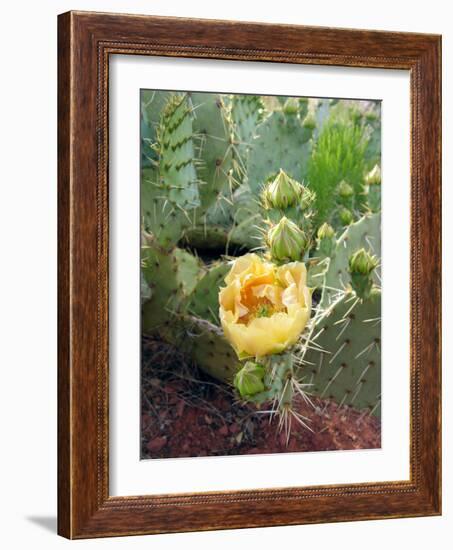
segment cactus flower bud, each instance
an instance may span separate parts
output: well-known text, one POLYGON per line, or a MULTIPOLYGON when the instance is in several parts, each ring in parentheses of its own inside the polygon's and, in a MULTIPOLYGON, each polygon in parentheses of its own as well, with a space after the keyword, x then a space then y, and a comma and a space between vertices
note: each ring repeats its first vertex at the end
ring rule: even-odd
POLYGON ((340 211, 340 214, 339 214, 342 225, 350 225, 353 221, 353 216, 350 210, 346 208, 342 208, 340 211))
POLYGON ((341 198, 347 198, 351 197, 354 193, 353 187, 345 181, 343 179, 338 186, 338 193, 341 198))
POLYGON ((295 205, 299 200, 302 190, 302 186, 295 180, 291 178, 282 170, 280 170, 275 179, 268 183, 265 188, 263 194, 263 204, 266 209, 276 208, 279 209, 285 209, 295 205))
POLYGON ((314 130, 316 126, 316 119, 313 113, 309 112, 304 119, 302 123, 303 127, 309 130, 314 130))
POLYGON ((326 222, 320 226, 317 233, 318 247, 318 251, 323 255, 329 257, 333 257, 335 254, 336 241, 334 229, 326 222))
POLYGON ((349 259, 349 269, 350 273, 357 273, 365 275, 369 275, 376 267, 378 264, 377 258, 371 254, 363 248, 361 248, 352 255, 349 259))
POLYGON ((378 118, 377 114, 373 111, 367 111, 365 115, 366 121, 371 123, 376 121, 378 118))
POLYGON ((264 366, 248 360, 243 367, 237 372, 234 378, 234 385, 242 397, 249 397, 265 390, 264 382, 265 370, 264 366))
POLYGON ((285 103, 283 107, 283 112, 287 115, 297 115, 299 110, 298 101, 294 98, 288 98, 285 103))
POLYGON ((365 176, 365 183, 368 185, 380 185, 381 183, 381 172, 380 168, 378 164, 376 164, 372 170, 365 176))
POLYGON ((373 289, 373 282, 371 276, 373 270, 378 266, 378 259, 363 248, 361 249, 355 252, 349 259, 349 270, 351 277, 352 286, 358 296, 363 299, 369 298, 373 289))
POLYGON ((335 232, 333 228, 326 222, 320 226, 317 233, 318 239, 322 240, 324 239, 328 239, 332 238, 335 234, 335 232))
POLYGON ((269 230, 267 238, 269 247, 271 252, 272 259, 279 262, 292 261, 297 261, 302 258, 308 246, 309 242, 305 232, 298 227, 295 223, 285 217, 283 217, 278 224, 274 226, 269 230))

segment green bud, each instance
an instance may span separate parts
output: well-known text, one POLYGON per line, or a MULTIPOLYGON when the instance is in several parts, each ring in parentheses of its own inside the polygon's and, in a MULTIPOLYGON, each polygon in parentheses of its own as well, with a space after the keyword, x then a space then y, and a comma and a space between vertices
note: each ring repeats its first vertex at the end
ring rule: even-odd
POLYGON ((299 110, 298 101, 294 98, 290 98, 288 99, 287 99, 283 107, 283 112, 287 115, 297 115, 299 110))
POLYGON ((352 255, 349 259, 349 269, 350 273, 356 273, 365 275, 369 275, 376 267, 378 265, 378 261, 376 257, 372 255, 367 251, 363 248, 361 248, 352 255))
POLYGON ((319 227, 317 234, 318 246, 317 248, 321 255, 328 257, 333 257, 335 254, 336 241, 334 229, 326 222, 319 227))
POLYGON ((247 397, 252 396, 265 390, 264 382, 263 382, 265 374, 265 367, 257 363, 248 360, 243 367, 237 372, 234 378, 234 385, 242 397, 247 397))
POLYGON ((353 254, 349 259, 349 270, 351 277, 351 284, 358 297, 362 299, 368 299, 372 295, 374 287, 371 275, 378 264, 377 258, 362 248, 353 254))
POLYGON ((302 185, 295 180, 290 178, 281 168, 275 179, 267 183, 262 195, 264 207, 267 209, 275 208, 280 209, 285 209, 296 204, 300 198, 302 190, 302 185))
POLYGON ((304 231, 299 228, 295 223, 285 217, 283 217, 279 222, 269 230, 267 240, 273 260, 280 262, 291 261, 297 261, 301 259, 309 245, 309 241, 304 231))
POLYGON ((310 130, 314 130, 316 126, 316 119, 313 113, 309 112, 304 119, 302 123, 302 126, 310 130))
POLYGON ((377 114, 373 111, 367 111, 365 115, 366 121, 371 123, 376 121, 378 118, 377 114))
POLYGON ((378 164, 376 164, 372 170, 365 176, 365 183, 368 185, 380 185, 381 183, 381 172, 380 168, 378 164))
POLYGON ((318 240, 329 239, 333 237, 334 237, 335 233, 334 229, 326 222, 320 226, 317 233, 318 240))
POLYGON ((349 209, 345 208, 342 208, 339 214, 342 225, 350 225, 353 221, 353 217, 352 213, 349 209))
POLYGON ((381 289, 374 285, 373 285, 369 293, 368 299, 372 302, 374 302, 381 298, 381 289))
POLYGON ((354 190, 352 186, 345 181, 343 179, 338 186, 338 192, 339 196, 343 198, 347 198, 351 197, 354 193, 354 190))

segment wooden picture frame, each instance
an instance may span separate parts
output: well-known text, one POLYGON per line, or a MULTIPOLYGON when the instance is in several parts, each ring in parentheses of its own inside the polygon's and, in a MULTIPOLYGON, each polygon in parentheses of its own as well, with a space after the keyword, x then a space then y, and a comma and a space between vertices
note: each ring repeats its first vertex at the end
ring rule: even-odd
POLYGON ((298 524, 437 515, 441 514, 441 317, 441 38, 435 35, 326 28, 80 12, 60 14, 58 24, 58 157, 58 253, 59 333, 58 356, 58 533, 69 538, 80 538, 298 524), (410 480, 342 485, 148 496, 116 497, 109 496, 109 401, 108 217, 108 112, 109 58, 110 54, 224 59, 408 70, 410 74, 411 115, 411 226, 410 421, 410 480))

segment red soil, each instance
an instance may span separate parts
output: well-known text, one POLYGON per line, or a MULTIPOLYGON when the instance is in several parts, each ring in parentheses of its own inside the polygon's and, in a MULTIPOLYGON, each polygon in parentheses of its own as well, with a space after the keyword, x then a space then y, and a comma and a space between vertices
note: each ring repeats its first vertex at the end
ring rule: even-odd
POLYGON ((278 416, 270 420, 268 415, 258 413, 256 407, 238 403, 234 392, 229 388, 209 378, 184 362, 173 350, 160 343, 146 339, 143 345, 142 386, 142 440, 141 450, 143 459, 150 458, 213 456, 289 452, 364 449, 379 448, 381 443, 380 434, 380 421, 365 412, 361 412, 318 399, 313 400, 315 408, 303 402, 296 402, 295 407, 298 412, 309 419, 310 431, 293 420, 291 434, 287 443, 285 432, 278 429, 278 416))

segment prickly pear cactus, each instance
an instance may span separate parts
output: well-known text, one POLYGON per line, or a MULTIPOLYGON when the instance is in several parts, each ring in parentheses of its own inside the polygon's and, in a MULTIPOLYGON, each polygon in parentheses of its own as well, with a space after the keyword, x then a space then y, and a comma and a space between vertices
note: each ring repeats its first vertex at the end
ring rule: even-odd
POLYGON ((314 325, 313 339, 301 347, 300 358, 301 362, 300 375, 308 385, 308 393, 333 400, 342 405, 347 405, 359 410, 364 409, 375 415, 380 416, 381 370, 381 342, 380 338, 381 302, 381 291, 376 288, 368 300, 361 301, 352 290, 341 294, 326 309, 314 325))
MULTIPOLYGON (((158 95, 142 93, 142 167, 141 190, 143 239, 141 285, 143 329, 172 344, 211 376, 236 387, 239 398, 280 416, 279 423, 288 434, 292 421, 309 428, 308 421, 295 410, 294 401, 297 394, 310 404, 310 394, 380 415, 380 388, 380 171, 369 163, 377 158, 380 129, 372 111, 357 111, 338 102, 287 97, 275 98, 241 95, 166 92, 158 95), (265 357, 238 355, 224 336, 219 320, 219 292, 230 269, 230 260, 251 250, 277 267, 293 262, 305 262, 308 272, 308 296, 315 288, 314 315, 308 320, 297 344, 265 357)), ((259 316, 268 316, 269 308, 262 309, 259 316)))

